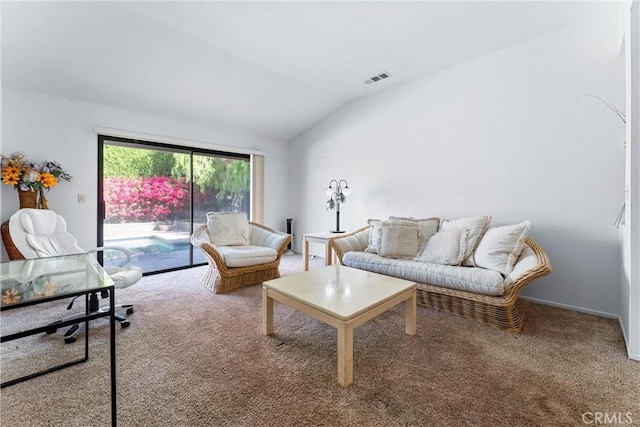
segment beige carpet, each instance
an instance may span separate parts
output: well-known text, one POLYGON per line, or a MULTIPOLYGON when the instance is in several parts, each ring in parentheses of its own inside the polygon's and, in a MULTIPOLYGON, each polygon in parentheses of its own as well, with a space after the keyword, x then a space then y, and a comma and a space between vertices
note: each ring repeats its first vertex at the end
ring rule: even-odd
MULTIPOLYGON (((276 302, 275 307, 275 336, 267 337, 261 334, 261 286, 247 287, 228 294, 214 295, 198 283, 204 267, 145 278, 135 286, 120 292, 117 299, 136 302, 131 328, 117 330, 118 425, 128 426, 583 426, 583 413, 620 413, 624 418, 630 412, 633 423, 640 426, 640 363, 628 360, 617 321, 525 302, 529 317, 521 334, 512 334, 425 307, 418 306, 418 335, 412 338, 404 333, 404 311, 402 305, 356 328, 354 339, 354 385, 345 389, 336 383, 336 330, 276 302)), ((2 389, 0 426, 109 426, 108 325, 104 320, 92 324, 89 362, 2 389)), ((2 345, 2 381, 82 351, 82 341, 66 346, 59 335, 42 335, 2 345)), ((36 308, 2 314, 2 335, 35 318, 36 308)), ((301 256, 286 256, 281 267, 284 275, 301 269, 301 256)), ((63 301, 36 313, 54 319, 65 311, 63 301)), ((319 266, 322 260, 316 259, 311 266, 319 266)))

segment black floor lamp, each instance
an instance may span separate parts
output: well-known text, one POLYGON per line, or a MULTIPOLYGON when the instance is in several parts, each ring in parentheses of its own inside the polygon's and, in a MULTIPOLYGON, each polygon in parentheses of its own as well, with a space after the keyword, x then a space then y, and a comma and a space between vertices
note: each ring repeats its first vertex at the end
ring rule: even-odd
POLYGON ((339 180, 332 179, 326 191, 326 195, 331 198, 326 203, 326 209, 336 210, 336 228, 330 232, 335 233, 343 233, 346 231, 340 229, 340 204, 346 202, 346 197, 351 196, 351 190, 348 185, 347 181, 343 179, 339 180))

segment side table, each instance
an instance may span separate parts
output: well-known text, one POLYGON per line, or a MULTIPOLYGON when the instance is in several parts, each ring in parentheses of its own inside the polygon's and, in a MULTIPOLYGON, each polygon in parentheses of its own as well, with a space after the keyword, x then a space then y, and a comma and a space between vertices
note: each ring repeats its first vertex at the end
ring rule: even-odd
POLYGON ((333 262, 333 251, 328 243, 330 238, 344 235, 343 233, 321 232, 317 232, 313 233, 308 233, 303 235, 303 271, 309 271, 309 242, 323 244, 325 247, 325 265, 331 265, 333 262))

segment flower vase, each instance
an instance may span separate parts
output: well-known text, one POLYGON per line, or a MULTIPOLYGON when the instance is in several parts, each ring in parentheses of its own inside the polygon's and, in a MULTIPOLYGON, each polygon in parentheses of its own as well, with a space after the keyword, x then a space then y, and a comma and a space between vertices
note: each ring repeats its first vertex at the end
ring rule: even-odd
POLYGON ((20 208, 36 208, 37 202, 38 192, 34 191, 25 191, 18 189, 20 208))

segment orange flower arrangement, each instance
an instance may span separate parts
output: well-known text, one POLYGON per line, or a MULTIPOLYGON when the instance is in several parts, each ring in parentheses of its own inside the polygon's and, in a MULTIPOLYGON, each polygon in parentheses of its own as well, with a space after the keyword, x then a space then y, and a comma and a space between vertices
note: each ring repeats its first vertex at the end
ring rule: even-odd
POLYGON ((21 153, 14 153, 10 156, 1 156, 1 163, 2 183, 14 186, 14 188, 26 191, 36 191, 44 188, 49 189, 58 184, 60 178, 70 182, 72 177, 62 169, 62 168, 57 162, 46 161, 40 164, 35 163, 29 160, 21 153))

